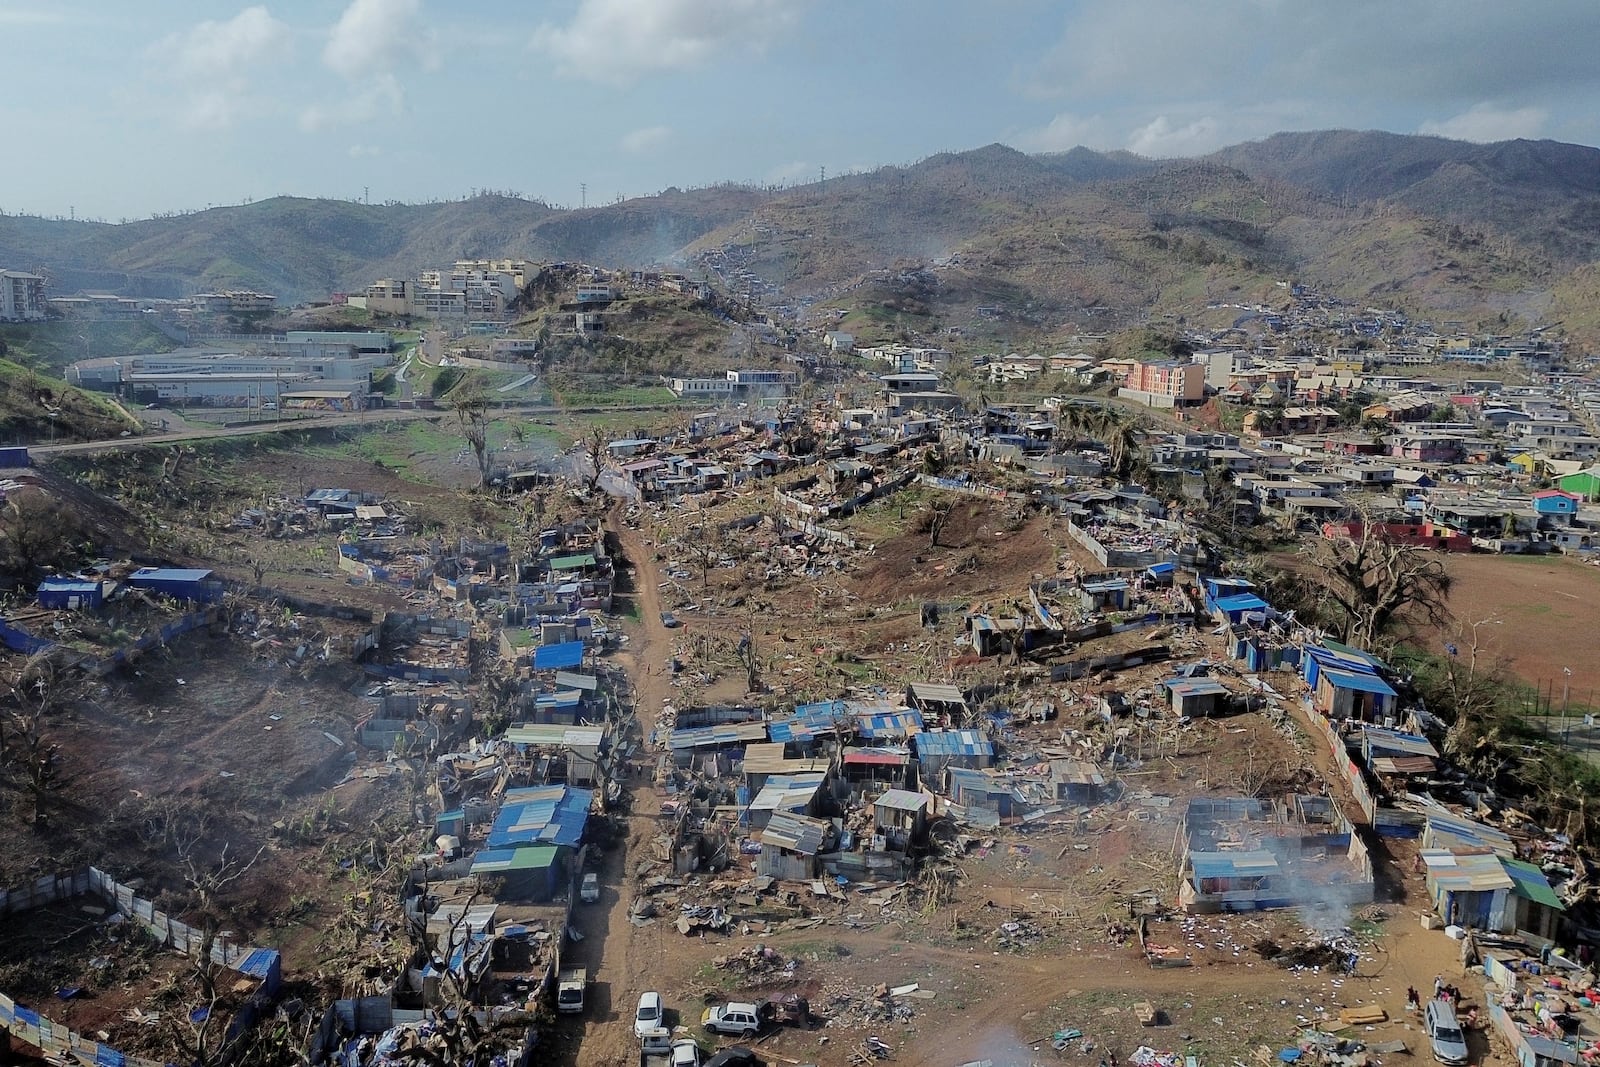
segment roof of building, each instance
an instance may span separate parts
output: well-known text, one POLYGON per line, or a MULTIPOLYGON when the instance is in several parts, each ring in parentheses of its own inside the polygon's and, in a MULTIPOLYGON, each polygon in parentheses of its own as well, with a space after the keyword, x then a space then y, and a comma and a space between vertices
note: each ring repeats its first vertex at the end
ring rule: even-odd
POLYGON ((535 843, 575 846, 581 841, 593 797, 593 791, 562 785, 552 785, 508 790, 501 808, 493 820, 486 842, 489 848, 506 848, 535 843))
POLYGON ((606 730, 605 726, 578 726, 553 723, 529 723, 510 726, 505 733, 504 738, 512 744, 542 747, 559 747, 575 749, 598 749, 604 742, 606 730))
POLYGON ((1226 613, 1238 612, 1259 611, 1267 609, 1269 605, 1260 597, 1252 593, 1241 593, 1214 599, 1214 607, 1226 613))
POLYGON ((1204 677, 1191 678, 1183 677, 1175 677, 1163 681, 1159 684, 1181 698, 1204 696, 1221 696, 1226 695, 1230 692, 1225 686, 1214 678, 1204 677))
POLYGON ((1278 859, 1272 852, 1264 849, 1223 852, 1195 852, 1190 854, 1190 863, 1197 879, 1226 879, 1270 876, 1281 871, 1278 859))
POLYGON ((1372 752, 1395 753, 1411 756, 1424 756, 1437 759, 1440 753, 1426 737, 1374 726, 1366 726, 1362 732, 1363 746, 1372 752))
POLYGON ((803 855, 814 855, 820 850, 826 837, 827 824, 821 820, 788 811, 774 811, 760 836, 763 849, 775 848, 803 855))
POLYGON ((1541 869, 1530 863, 1501 856, 1502 866, 1513 881, 1513 892, 1531 901, 1565 911, 1565 906, 1551 887, 1546 876, 1541 869))
POLYGON ((872 746, 846 748, 843 754, 843 763, 847 765, 868 765, 903 766, 910 762, 910 750, 903 746, 872 746))
POLYGON ((913 812, 926 810, 930 797, 925 793, 899 789, 888 789, 873 802, 875 807, 890 810, 913 812))
POLYGON ((976 729, 927 731, 917 734, 911 741, 919 758, 966 756, 993 756, 995 746, 976 729))
POLYGON ((584 650, 584 643, 580 641, 569 641, 541 646, 535 649, 533 663, 534 669, 563 669, 575 667, 581 664, 584 650))
POLYGON ((1371 693, 1393 697, 1398 695, 1390 685, 1375 674, 1324 665, 1319 676, 1335 688, 1371 693))
POLYGON ((1497 829, 1464 816, 1441 810, 1436 811, 1430 810, 1427 817, 1427 839, 1434 845, 1440 847, 1487 848, 1500 855, 1515 856, 1515 846, 1510 836, 1497 829))
POLYGON ((750 810, 794 811, 803 809, 811 804, 826 777, 825 772, 801 772, 801 773, 770 776, 749 806, 750 810))
POLYGON ((933 703, 965 704, 965 697, 959 687, 948 684, 920 682, 912 682, 907 685, 908 696, 919 701, 933 703))
POLYGON ((1512 888, 1516 884, 1502 865, 1500 856, 1490 852, 1454 852, 1448 849, 1422 849, 1421 855, 1429 880, 1442 889, 1452 892, 1488 892, 1512 888))
POLYGON ((756 720, 755 722, 727 723, 685 729, 677 728, 672 730, 668 739, 668 747, 675 752, 695 749, 728 747, 767 740, 767 724, 756 720))
POLYGON ((559 851, 554 845, 526 845, 521 847, 479 850, 474 856, 470 869, 472 874, 488 874, 519 870, 543 869, 551 867, 555 862, 559 851))
POLYGON ((129 580, 177 581, 184 582, 204 581, 214 573, 208 569, 180 568, 164 568, 144 567, 135 571, 129 576, 129 580))
POLYGON ((596 557, 592 552, 575 554, 553 557, 549 560, 549 566, 552 571, 565 570, 572 570, 596 566, 596 557))

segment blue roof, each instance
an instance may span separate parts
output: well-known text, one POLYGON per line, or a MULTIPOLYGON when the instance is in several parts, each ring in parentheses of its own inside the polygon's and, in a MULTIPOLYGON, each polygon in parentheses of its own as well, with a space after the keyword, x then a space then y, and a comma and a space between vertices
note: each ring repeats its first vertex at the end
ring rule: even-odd
POLYGON ((1323 645, 1311 646, 1307 648, 1308 654, 1322 663, 1335 663, 1347 669, 1373 672, 1385 666, 1382 660, 1363 651, 1333 642, 1327 642, 1323 645))
POLYGON ((1146 573, 1153 575, 1162 575, 1175 573, 1177 568, 1175 563, 1168 562, 1153 564, 1147 568, 1146 573))
POLYGON ((1222 852, 1192 852, 1189 858, 1195 877, 1201 879, 1247 877, 1257 877, 1271 874, 1279 870, 1279 864, 1272 852, 1265 850, 1222 852))
POLYGON ((1243 593, 1217 598, 1214 602, 1214 607, 1226 613, 1255 611, 1266 610, 1269 606, 1266 601, 1252 593, 1243 593))
POLYGON ((576 846, 582 838, 593 796, 593 791, 558 785, 508 790, 504 803, 493 822, 485 843, 490 849, 506 848, 537 843, 576 846))
POLYGON ((1325 665, 1321 672, 1321 677, 1337 688, 1397 697, 1396 691, 1386 682, 1375 674, 1358 671, 1347 670, 1325 665))
POLYGON ((809 740, 819 734, 831 733, 836 726, 846 721, 849 716, 844 702, 835 700, 799 705, 791 717, 769 723, 768 736, 772 742, 783 742, 809 740))
POLYGON ((241 974, 267 979, 278 966, 280 957, 278 951, 262 948, 256 948, 249 953, 242 962, 234 968, 241 974))
POLYGON ((137 570, 129 576, 129 581, 140 580, 175 581, 191 582, 205 580, 211 576, 212 571, 207 569, 158 568, 146 567, 137 570))
POLYGON ((533 663, 534 669, 564 669, 579 666, 583 659, 584 645, 583 641, 571 641, 541 646, 535 650, 533 663))
POLYGON ((993 756, 995 746, 976 730, 966 729, 962 730, 930 731, 915 735, 912 740, 919 758, 963 756, 993 756))
POLYGON ((100 581, 76 578, 54 577, 47 577, 41 581, 38 587, 39 591, 50 591, 86 593, 99 592, 101 585, 100 581))
POLYGON ((861 736, 868 739, 882 737, 903 737, 922 731, 923 719, 920 711, 910 708, 888 708, 878 705, 854 708, 856 727, 861 736))

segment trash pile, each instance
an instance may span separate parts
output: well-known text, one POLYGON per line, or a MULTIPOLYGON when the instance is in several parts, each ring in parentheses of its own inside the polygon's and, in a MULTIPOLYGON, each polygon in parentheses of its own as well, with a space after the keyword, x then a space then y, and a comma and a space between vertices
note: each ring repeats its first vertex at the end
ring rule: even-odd
POLYGON ((1336 938, 1309 942, 1284 947, 1270 938, 1262 938, 1252 948, 1262 958, 1285 969, 1311 968, 1353 973, 1359 959, 1358 951, 1348 938, 1336 938))
POLYGON ((1038 947, 1044 939, 1044 934, 1038 925, 1025 917, 1001 923, 993 932, 992 936, 996 947, 1013 951, 1025 951, 1038 947))
POLYGON ((891 1022, 908 1022, 916 1015, 911 1005, 894 996, 889 986, 880 984, 868 990, 848 990, 824 991, 827 996, 825 1014, 828 1027, 864 1027, 891 1022))
POLYGON ((801 961, 798 957, 786 957, 781 953, 763 944, 757 944, 733 954, 714 957, 712 963, 717 969, 737 971, 745 975, 745 984, 758 985, 776 985, 795 981, 801 961))

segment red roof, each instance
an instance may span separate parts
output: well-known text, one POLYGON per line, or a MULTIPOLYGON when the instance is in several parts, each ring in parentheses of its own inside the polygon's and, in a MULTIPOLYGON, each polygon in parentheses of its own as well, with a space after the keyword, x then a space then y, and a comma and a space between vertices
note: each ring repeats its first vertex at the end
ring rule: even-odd
POLYGON ((844 764, 902 765, 908 762, 909 757, 907 753, 900 753, 876 751, 846 751, 844 758, 844 764))
POLYGON ((1582 497, 1578 494, 1558 489, 1547 489, 1534 492, 1532 495, 1532 499, 1544 499, 1554 497, 1562 497, 1571 499, 1577 501, 1581 501, 1582 497))

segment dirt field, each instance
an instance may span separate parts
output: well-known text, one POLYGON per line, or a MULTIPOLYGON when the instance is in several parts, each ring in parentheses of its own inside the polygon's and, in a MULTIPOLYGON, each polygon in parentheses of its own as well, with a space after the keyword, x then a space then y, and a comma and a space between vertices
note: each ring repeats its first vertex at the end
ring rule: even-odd
POLYGON ((1600 632, 1600 569, 1561 556, 1537 557, 1466 554, 1446 557, 1453 582, 1449 605, 1462 631, 1456 635, 1440 635, 1436 649, 1452 639, 1464 654, 1471 641, 1471 624, 1486 620, 1478 628, 1480 654, 1505 661, 1512 672, 1530 684, 1547 685, 1553 681, 1558 704, 1566 677, 1562 668, 1571 668, 1571 702, 1596 706, 1590 695, 1600 696, 1600 660, 1594 656, 1595 635, 1600 632))

